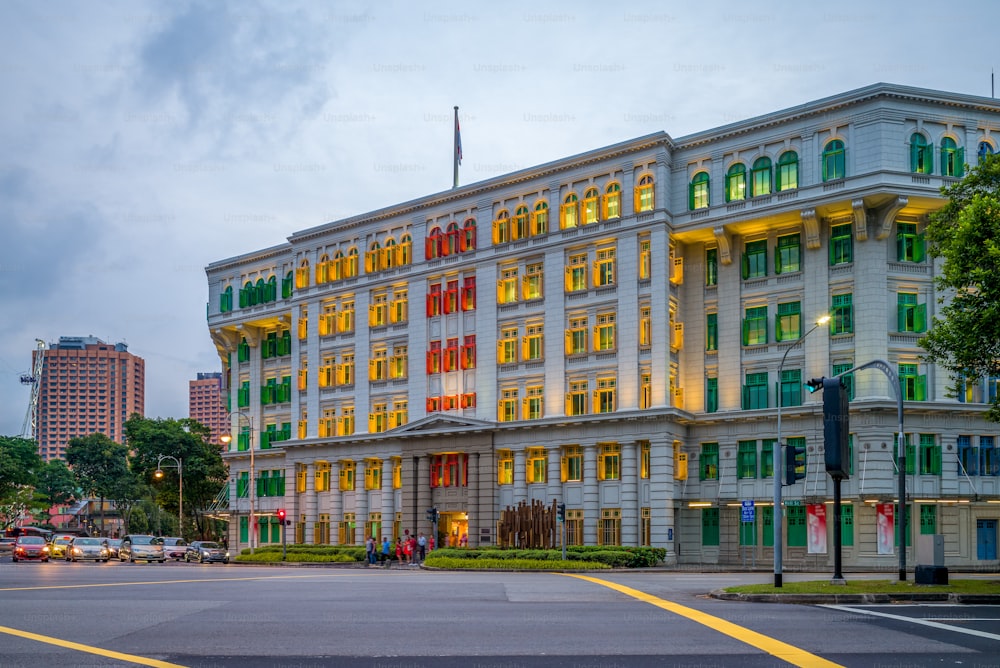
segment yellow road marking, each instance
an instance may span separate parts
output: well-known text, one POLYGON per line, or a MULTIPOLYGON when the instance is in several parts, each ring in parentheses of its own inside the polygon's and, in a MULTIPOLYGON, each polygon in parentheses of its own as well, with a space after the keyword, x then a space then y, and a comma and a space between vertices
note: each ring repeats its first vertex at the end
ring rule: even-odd
POLYGON ((843 668, 839 665, 812 653, 714 616, 685 606, 668 601, 629 587, 593 577, 584 575, 566 573, 562 575, 588 581, 605 586, 642 601, 689 619, 761 650, 795 666, 808 667, 843 668))
POLYGON ((329 578, 338 577, 350 577, 362 574, 333 574, 322 575, 320 574, 308 575, 267 576, 232 578, 190 579, 156 581, 123 582, 109 583, 37 586, 25 587, 0 588, 0 592, 49 590, 62 589, 88 588, 155 585, 160 584, 171 584, 217 582, 229 582, 280 579, 303 579, 319 577, 329 578))
POLYGON ((59 639, 7 627, 0 626, 0 632, 19 637, 65 648, 137 664, 159 668, 185 668, 179 664, 172 663, 124 653, 107 650, 78 643, 59 639))

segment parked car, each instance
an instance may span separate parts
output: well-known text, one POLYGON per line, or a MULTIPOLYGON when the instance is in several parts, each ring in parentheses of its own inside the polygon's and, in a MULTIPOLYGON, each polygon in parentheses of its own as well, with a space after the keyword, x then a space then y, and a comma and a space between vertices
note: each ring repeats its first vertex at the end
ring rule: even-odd
POLYGON ((121 539, 115 538, 106 539, 109 551, 109 557, 117 559, 119 555, 119 548, 121 544, 121 539))
POLYGON ((184 559, 187 546, 187 542, 182 539, 177 537, 162 537, 164 549, 164 556, 169 559, 180 560, 184 559))
POLYGON ((119 551, 119 560, 133 562, 140 560, 144 560, 148 562, 157 561, 161 563, 165 562, 162 538, 150 535, 137 534, 123 536, 119 551))
POLYGON ((76 536, 72 540, 66 547, 66 560, 74 562, 88 559, 99 561, 108 562, 110 558, 110 554, 107 544, 106 539, 98 537, 88 537, 76 536))
POLYGON ((61 559, 66 557, 66 549, 75 536, 72 534, 54 534, 49 544, 49 556, 54 559, 61 559))
POLYGON ((46 562, 49 560, 49 547, 47 542, 41 536, 27 535, 22 535, 17 538, 12 553, 12 560, 16 562, 24 560, 36 559, 46 562))
POLYGON ((196 561, 200 563, 213 562, 229 563, 230 557, 228 550, 217 542, 211 541, 194 541, 187 546, 184 558, 186 562, 196 561))
POLYGON ((5 552, 13 552, 14 545, 17 539, 13 537, 0 537, 0 553, 5 552))

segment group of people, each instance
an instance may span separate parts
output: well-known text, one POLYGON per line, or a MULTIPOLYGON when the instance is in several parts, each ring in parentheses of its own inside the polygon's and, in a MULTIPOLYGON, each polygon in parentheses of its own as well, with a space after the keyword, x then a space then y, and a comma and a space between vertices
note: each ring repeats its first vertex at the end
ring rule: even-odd
POLYGON ((379 546, 375 537, 370 535, 366 541, 366 554, 369 567, 380 565, 386 568, 390 568, 393 557, 399 564, 412 565, 418 565, 424 561, 427 553, 435 548, 434 536, 427 537, 422 531, 414 537, 407 528, 402 537, 397 538, 394 547, 388 536, 384 538, 379 546))

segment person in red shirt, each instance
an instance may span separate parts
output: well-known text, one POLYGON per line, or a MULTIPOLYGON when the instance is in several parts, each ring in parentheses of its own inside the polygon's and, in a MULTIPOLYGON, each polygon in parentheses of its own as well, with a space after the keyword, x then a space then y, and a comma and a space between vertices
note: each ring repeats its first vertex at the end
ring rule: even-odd
POLYGON ((396 559, 398 563, 403 564, 403 547, 401 539, 397 538, 395 549, 396 559))

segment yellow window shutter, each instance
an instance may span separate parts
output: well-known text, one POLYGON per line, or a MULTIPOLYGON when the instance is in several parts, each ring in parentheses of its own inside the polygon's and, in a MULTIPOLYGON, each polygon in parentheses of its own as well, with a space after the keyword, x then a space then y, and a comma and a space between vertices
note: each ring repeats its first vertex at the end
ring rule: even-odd
POLYGON ((560 482, 566 482, 568 478, 568 459, 565 455, 560 458, 560 482))

